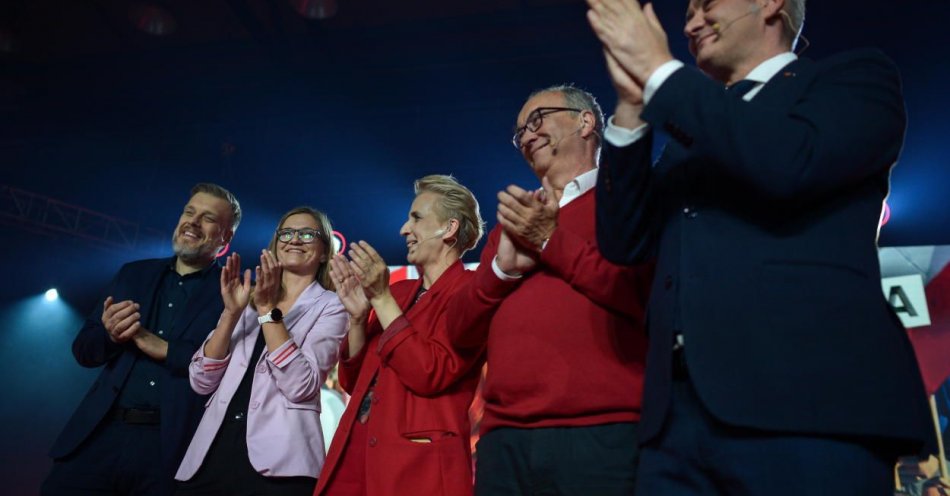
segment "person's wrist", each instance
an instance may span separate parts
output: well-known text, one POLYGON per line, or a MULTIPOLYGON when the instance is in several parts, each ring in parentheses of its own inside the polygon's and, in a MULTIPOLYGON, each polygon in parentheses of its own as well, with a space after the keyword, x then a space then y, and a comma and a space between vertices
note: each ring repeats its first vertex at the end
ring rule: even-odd
POLYGON ((640 117, 643 110, 643 104, 642 100, 636 103, 625 100, 619 101, 612 119, 613 125, 625 129, 631 130, 636 128, 644 123, 640 117))
POLYGON ((243 309, 238 307, 232 308, 225 308, 222 313, 222 318, 234 319, 235 320, 240 317, 241 313, 242 313, 243 309))
POLYGON ((498 269, 506 276, 514 278, 518 278, 522 275, 520 271, 518 271, 513 260, 509 265, 500 256, 496 255, 495 260, 495 264, 498 269))
POLYGON ((656 57, 649 65, 646 71, 644 71, 643 78, 641 84, 644 87, 651 76, 662 66, 668 62, 669 62, 675 59, 671 54, 667 53, 656 57))
POLYGON ((393 298, 387 286, 385 289, 375 294, 370 297, 370 303, 373 305, 377 305, 393 298))

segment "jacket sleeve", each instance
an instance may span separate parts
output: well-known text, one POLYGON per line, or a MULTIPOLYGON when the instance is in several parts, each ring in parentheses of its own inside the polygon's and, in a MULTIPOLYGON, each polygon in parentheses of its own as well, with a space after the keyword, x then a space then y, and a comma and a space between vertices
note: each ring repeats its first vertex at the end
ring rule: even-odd
POLYGON ((192 389, 197 393, 203 395, 211 394, 216 391, 230 362, 235 344, 246 333, 245 328, 248 312, 246 309, 241 315, 232 333, 228 354, 222 359, 208 358, 204 353, 205 344, 217 332, 213 330, 208 335, 206 340, 195 351, 188 367, 189 379, 192 389))
POLYGON ((347 394, 353 395, 361 367, 366 354, 366 350, 367 346, 364 346, 355 356, 351 357, 348 354, 348 337, 345 337, 341 343, 339 350, 340 359, 338 369, 338 378, 341 386, 347 394))
POLYGON ((629 264, 642 263, 655 257, 659 217, 653 199, 651 154, 654 132, 649 131, 641 139, 625 147, 616 147, 608 142, 604 149, 604 159, 600 168, 596 188, 596 235, 598 248, 605 259, 616 264, 629 264))
MULTIPOLYGON (((902 145, 906 121, 899 74, 894 64, 881 53, 873 50, 863 50, 839 55, 815 64, 815 75, 810 84, 796 87, 800 92, 789 106, 773 106, 744 101, 722 91, 719 85, 693 68, 682 68, 671 75, 658 90, 644 110, 642 117, 652 125, 678 130, 673 136, 698 157, 704 157, 710 174, 729 177, 748 192, 752 198, 798 204, 860 183, 892 166, 896 162, 902 145)), ((795 77, 795 73, 787 72, 775 77, 795 77)))
POLYGON ((72 351, 75 358, 82 367, 98 367, 108 362, 120 354, 128 346, 135 346, 128 344, 119 344, 112 341, 102 323, 103 303, 108 295, 112 295, 122 283, 128 270, 127 266, 123 266, 110 283, 106 293, 99 300, 97 304, 88 315, 82 327, 72 343, 72 351))
POLYGON ((311 309, 316 315, 304 322, 305 316, 293 325, 309 326, 303 334, 291 333, 292 338, 272 352, 268 353, 266 361, 278 389, 290 402, 297 403, 308 401, 316 397, 330 370, 337 361, 341 341, 346 333, 348 316, 342 304, 334 293, 326 292, 326 301, 321 309, 311 309))
POLYGON ((520 281, 503 281, 496 276, 491 265, 496 255, 498 240, 500 236, 500 227, 496 226, 489 235, 481 254, 480 264, 474 275, 464 286, 454 293, 448 304, 448 313, 451 317, 446 320, 446 342, 459 353, 467 356, 484 348, 488 338, 489 324, 498 306, 518 285, 520 281))
POLYGON ((452 314, 442 305, 440 314, 433 320, 435 328, 432 332, 420 332, 405 315, 401 315, 386 328, 378 342, 376 351, 379 355, 381 363, 390 367, 406 388, 420 396, 434 396, 453 386, 457 381, 470 372, 473 366, 480 363, 484 355, 484 345, 457 349, 452 346, 447 337, 447 322, 452 314))
POLYGON ((380 327, 374 311, 371 309, 365 325, 366 338, 365 336, 365 344, 355 356, 350 356, 349 353, 348 335, 344 337, 339 347, 339 355, 338 378, 341 386, 348 394, 353 395, 367 351, 370 342, 375 334, 380 333, 380 327))
POLYGON ((625 314, 636 320, 642 320, 645 315, 645 307, 653 274, 653 264, 649 262, 631 266, 619 266, 605 259, 592 242, 569 230, 560 228, 555 230, 541 254, 541 262, 555 274, 576 290, 598 305, 619 313, 625 314))

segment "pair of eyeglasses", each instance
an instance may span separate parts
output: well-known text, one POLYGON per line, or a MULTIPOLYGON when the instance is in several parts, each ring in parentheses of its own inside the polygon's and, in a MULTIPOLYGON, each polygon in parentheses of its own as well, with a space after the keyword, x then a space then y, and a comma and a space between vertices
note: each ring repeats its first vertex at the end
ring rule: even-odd
POLYGON ((278 240, 284 243, 290 243, 296 234, 298 240, 303 243, 311 243, 318 237, 322 239, 323 235, 321 231, 310 228, 297 229, 289 228, 277 230, 276 234, 278 240))
POLYGON ((543 118, 548 115, 559 112, 565 111, 582 112, 582 109, 562 107, 539 107, 530 113, 527 118, 524 125, 515 129, 515 132, 512 138, 512 143, 515 148, 521 150, 521 141, 526 131, 536 132, 543 124, 543 118))

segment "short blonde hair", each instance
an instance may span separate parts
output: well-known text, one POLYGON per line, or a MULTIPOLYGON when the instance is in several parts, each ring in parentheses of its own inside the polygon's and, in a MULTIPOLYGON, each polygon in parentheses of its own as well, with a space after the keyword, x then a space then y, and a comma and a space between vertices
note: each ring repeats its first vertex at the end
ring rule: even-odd
POLYGON ((480 215, 479 204, 470 190, 461 184, 452 175, 429 175, 416 180, 414 184, 414 190, 416 195, 426 192, 438 194, 443 200, 436 204, 436 212, 442 222, 455 218, 459 223, 456 246, 460 249, 460 256, 477 245, 484 233, 485 224, 480 215))

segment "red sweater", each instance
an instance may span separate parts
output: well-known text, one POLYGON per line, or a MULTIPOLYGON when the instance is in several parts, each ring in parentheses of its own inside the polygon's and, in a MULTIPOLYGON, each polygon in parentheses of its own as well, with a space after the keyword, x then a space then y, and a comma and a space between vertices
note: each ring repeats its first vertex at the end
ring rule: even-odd
POLYGON ((502 282, 491 268, 500 234, 499 225, 491 232, 475 277, 467 289, 458 293, 449 307, 457 317, 450 326, 450 340, 460 349, 478 349, 487 342, 488 370, 484 390, 485 410, 481 425, 482 434, 499 427, 529 428, 559 426, 582 426, 639 421, 646 347, 644 312, 653 270, 652 265, 628 267, 617 266, 605 260, 598 251, 595 239, 595 195, 592 189, 564 206, 558 213, 558 226, 543 251, 537 268, 517 282, 502 282), (490 326, 472 324, 479 321, 490 320, 490 326))

